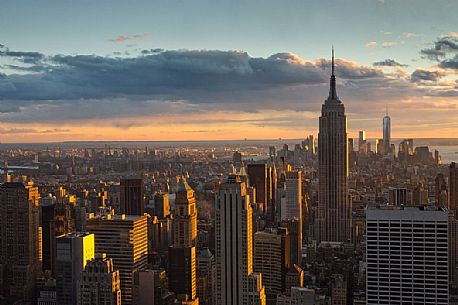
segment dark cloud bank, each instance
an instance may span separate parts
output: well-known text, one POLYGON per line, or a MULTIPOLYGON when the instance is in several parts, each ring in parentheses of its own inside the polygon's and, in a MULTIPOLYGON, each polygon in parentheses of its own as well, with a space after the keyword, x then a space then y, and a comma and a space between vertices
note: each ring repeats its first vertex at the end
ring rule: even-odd
MULTIPOLYGON (((4 121, 19 122, 76 119, 87 119, 167 113, 185 113, 193 111, 227 110, 255 111, 262 109, 318 110, 326 94, 330 70, 330 61, 322 59, 309 63, 290 53, 279 53, 266 58, 253 57, 242 51, 182 50, 169 51, 160 49, 144 50, 136 57, 105 57, 93 55, 58 55, 48 56, 35 52, 17 52, 1 47, 0 56, 10 62, 3 66, 4 73, 0 75, 0 116, 4 121)), ((342 59, 337 61, 337 75, 339 82, 339 92, 361 103, 368 103, 366 97, 370 94, 375 98, 391 98, 405 95, 418 94, 413 83, 408 80, 390 78, 377 68, 362 66, 342 59)), ((392 60, 386 60, 374 64, 374 66, 405 66, 392 60)), ((435 78, 426 74, 415 71, 412 75, 412 80, 435 78)), ((453 63, 442 62, 444 66, 453 63)))

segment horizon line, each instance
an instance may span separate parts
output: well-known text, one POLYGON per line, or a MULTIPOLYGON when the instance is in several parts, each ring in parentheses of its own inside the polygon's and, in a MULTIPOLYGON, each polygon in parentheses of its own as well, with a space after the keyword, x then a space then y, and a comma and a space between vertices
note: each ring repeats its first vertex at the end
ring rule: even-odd
MULTIPOLYGON (((278 138, 274 139, 270 138, 252 139, 247 138, 241 139, 212 139, 190 140, 86 140, 64 141, 37 142, 0 142, 0 145, 7 144, 49 144, 67 144, 90 143, 148 143, 152 142, 159 143, 176 142, 174 143, 185 142, 197 143, 202 142, 246 142, 250 141, 254 142, 269 141, 301 141, 307 138, 305 137, 303 138, 278 138)), ((391 139, 394 140, 414 139, 418 140, 458 140, 458 137, 397 137, 391 139)), ((370 137, 365 140, 373 140, 380 139, 377 137, 374 138, 370 137)), ((356 139, 359 137, 347 137, 350 138, 356 139)), ((316 139, 318 138, 314 135, 313 135, 316 139)))

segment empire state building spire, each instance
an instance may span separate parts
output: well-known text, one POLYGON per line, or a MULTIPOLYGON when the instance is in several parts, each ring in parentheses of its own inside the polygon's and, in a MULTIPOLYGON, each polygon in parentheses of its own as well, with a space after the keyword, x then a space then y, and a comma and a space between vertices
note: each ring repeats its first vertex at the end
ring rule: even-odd
POLYGON ((319 242, 323 241, 340 242, 348 242, 351 238, 352 234, 351 227, 352 222, 351 217, 351 203, 348 190, 348 155, 347 144, 348 140, 347 129, 347 118, 345 114, 345 105, 337 98, 336 89, 334 55, 333 49, 332 60, 332 70, 329 95, 322 106, 322 111, 319 121, 318 148, 319 162, 318 172, 319 180, 318 208, 315 223, 315 239, 319 242))
POLYGON ((332 72, 330 80, 330 88, 329 95, 327 100, 330 101, 335 101, 340 102, 339 98, 337 97, 336 88, 335 68, 334 55, 334 47, 332 47, 332 72))

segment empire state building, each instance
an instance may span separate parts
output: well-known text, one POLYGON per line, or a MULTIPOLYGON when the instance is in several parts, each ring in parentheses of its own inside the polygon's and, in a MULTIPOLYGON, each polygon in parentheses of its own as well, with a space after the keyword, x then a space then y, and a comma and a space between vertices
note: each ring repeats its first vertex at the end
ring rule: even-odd
POLYGON ((330 80, 330 88, 329 95, 322 106, 322 113, 319 119, 319 132, 318 137, 319 159, 319 193, 318 214, 316 219, 315 236, 318 242, 324 241, 337 242, 348 242, 351 238, 351 205, 348 194, 348 150, 347 119, 344 105, 337 96, 334 59, 334 49, 332 52, 332 72, 330 80))

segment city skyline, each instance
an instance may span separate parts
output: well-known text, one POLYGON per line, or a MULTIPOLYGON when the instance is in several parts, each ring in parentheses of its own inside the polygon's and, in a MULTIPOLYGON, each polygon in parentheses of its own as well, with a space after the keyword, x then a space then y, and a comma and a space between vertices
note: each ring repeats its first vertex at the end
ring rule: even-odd
POLYGON ((388 106, 393 128, 391 138, 416 137, 456 137, 458 125, 451 114, 458 108, 457 74, 458 34, 453 23, 453 14, 458 8, 457 2, 444 0, 438 5, 423 1, 397 3, 393 1, 357 1, 349 3, 343 1, 302 3, 295 1, 281 4, 268 1, 262 6, 242 1, 217 5, 202 0, 193 4, 173 2, 158 6, 156 2, 138 1, 130 5, 118 2, 116 6, 102 1, 88 8, 84 3, 73 5, 44 1, 37 5, 28 0, 21 4, 7 2, 0 15, 3 28, 9 29, 0 42, 0 142, 48 142, 76 140, 213 140, 301 138, 308 134, 317 134, 320 108, 330 72, 330 47, 336 45, 336 62, 337 88, 346 101, 350 137, 354 137, 359 130, 366 130, 370 138, 381 138, 381 121, 388 106), (102 18, 96 18, 97 14, 105 10, 102 18), (226 14, 222 8, 229 9, 233 14, 226 14))
POLYGON ((290 0, 286 1, 222 0, 139 0, 19 1, 5 0, 0 11, 0 305, 319 305, 458 304, 458 29, 455 24, 458 0, 290 0))

